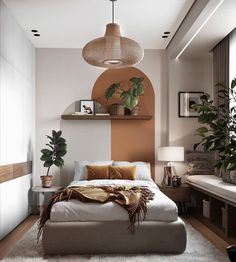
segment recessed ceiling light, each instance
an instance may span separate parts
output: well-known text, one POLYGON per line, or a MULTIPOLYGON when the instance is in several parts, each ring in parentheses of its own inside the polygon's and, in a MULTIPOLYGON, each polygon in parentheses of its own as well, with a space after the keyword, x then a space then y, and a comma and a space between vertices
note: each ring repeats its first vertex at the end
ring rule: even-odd
POLYGON ((41 35, 39 34, 34 34, 34 36, 39 37, 41 35))
POLYGON ((32 29, 31 32, 36 33, 39 31, 35 29, 32 29))
POLYGON ((169 31, 165 31, 164 34, 170 34, 170 32, 169 31))
POLYGON ((168 36, 167 35, 163 35, 162 38, 168 38, 168 36))

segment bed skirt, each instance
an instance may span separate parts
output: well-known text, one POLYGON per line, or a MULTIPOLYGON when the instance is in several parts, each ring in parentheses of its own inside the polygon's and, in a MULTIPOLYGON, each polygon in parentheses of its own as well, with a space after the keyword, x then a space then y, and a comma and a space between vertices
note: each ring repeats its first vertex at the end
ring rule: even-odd
POLYGON ((45 254, 50 255, 54 255, 59 254, 63 255, 68 254, 89 254, 132 253, 183 253, 186 247, 186 230, 184 222, 179 217, 178 220, 173 222, 147 221, 142 222, 139 227, 136 226, 135 234, 131 234, 127 228, 129 224, 129 221, 81 222, 57 222, 47 221, 43 228, 42 243, 45 254))

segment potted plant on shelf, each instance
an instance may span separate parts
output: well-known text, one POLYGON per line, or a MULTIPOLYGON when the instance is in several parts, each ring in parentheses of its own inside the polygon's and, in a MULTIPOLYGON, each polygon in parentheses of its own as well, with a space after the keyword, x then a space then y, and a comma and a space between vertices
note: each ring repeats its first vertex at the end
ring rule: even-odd
POLYGON ((215 167, 219 170, 221 174, 228 173, 233 170, 236 171, 236 89, 235 91, 236 83, 236 78, 232 80, 230 87, 226 87, 224 84, 220 83, 217 84, 218 88, 218 95, 219 101, 218 106, 213 105, 213 101, 211 99, 209 94, 205 93, 200 97, 201 103, 194 106, 198 113, 199 114, 198 119, 199 122, 204 125, 196 130, 198 137, 199 135, 202 140, 194 145, 194 150, 200 145, 202 145, 205 151, 213 151, 217 153, 217 157, 215 161, 215 167))
POLYGON ((49 175, 50 168, 54 165, 60 168, 63 167, 64 163, 63 157, 67 152, 66 148, 67 148, 66 140, 62 137, 61 138, 62 132, 62 131, 55 132, 57 131, 53 130, 52 131, 52 136, 47 135, 48 140, 49 138, 49 143, 46 144, 47 148, 41 150, 42 155, 40 159, 44 162, 44 167, 47 167, 47 171, 46 175, 42 176, 41 177, 42 183, 42 187, 46 188, 50 188, 52 183, 52 177, 54 176, 49 175))
POLYGON ((131 85, 131 86, 128 90, 124 90, 121 86, 121 83, 119 82, 111 84, 107 89, 105 93, 105 96, 107 100, 111 98, 115 93, 119 94, 119 95, 124 106, 126 108, 130 110, 132 115, 137 115, 138 113, 138 108, 137 106, 139 101, 139 97, 144 94, 144 87, 143 82, 144 78, 140 77, 134 77, 130 79, 131 85))

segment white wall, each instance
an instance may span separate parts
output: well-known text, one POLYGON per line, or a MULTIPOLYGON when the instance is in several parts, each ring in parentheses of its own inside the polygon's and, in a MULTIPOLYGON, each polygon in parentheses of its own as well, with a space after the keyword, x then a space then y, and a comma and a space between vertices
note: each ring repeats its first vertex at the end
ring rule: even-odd
MULTIPOLYGON (((36 155, 34 184, 40 184, 40 175, 45 174, 45 169, 40 159, 40 150, 44 147, 47 140, 45 135, 50 133, 52 129, 62 129, 65 137, 68 143, 68 153, 65 158, 66 165, 62 173, 62 179, 60 182, 59 170, 55 168, 51 174, 55 174, 54 179, 54 184, 64 183, 68 180, 66 176, 71 177, 72 173, 74 160, 79 159, 95 159, 106 160, 111 158, 110 131, 110 121, 75 121, 74 122, 59 120, 62 113, 74 102, 81 99, 90 99, 93 86, 97 78, 105 70, 88 65, 82 58, 81 49, 37 49, 36 54, 36 128, 36 155)), ((152 82, 156 99, 156 147, 163 141, 167 141, 167 125, 166 116, 167 112, 166 108, 167 102, 167 73, 166 52, 163 50, 145 50, 145 55, 144 60, 136 67, 143 71, 152 82)))
MULTIPOLYGON (((185 150, 193 150, 193 144, 200 140, 195 134, 195 130, 199 127, 199 125, 197 118, 178 118, 178 92, 182 91, 186 92, 191 91, 201 91, 209 93, 211 96, 213 93, 213 70, 212 57, 208 59, 169 59, 169 84, 168 107, 169 114, 168 115, 168 142, 167 146, 184 146, 185 150)), ((186 165, 183 163, 174 163, 176 173, 182 176, 186 169, 186 165)), ((161 175, 159 176, 157 180, 160 184, 163 176, 163 167, 160 171, 161 175)), ((159 166, 163 164, 160 162, 159 166)))
POLYGON ((187 151, 192 149, 192 145, 196 142, 198 138, 194 136, 194 132, 197 128, 199 124, 197 118, 178 118, 178 92, 183 91, 185 92, 190 91, 198 91, 207 92, 212 94, 213 83, 212 74, 212 59, 202 60, 195 60, 185 59, 181 60, 171 59, 169 65, 169 144, 174 146, 183 145, 187 151))
MULTIPOLYGON (((81 49, 37 49, 36 52, 36 135, 36 155, 34 184, 40 185, 40 175, 45 175, 46 170, 43 166, 43 162, 39 160, 41 155, 40 150, 45 147, 47 140, 46 135, 50 134, 52 129, 58 130, 61 129, 61 116, 66 108, 77 100, 91 98, 91 91, 96 78, 105 70, 98 68, 92 67, 85 63, 82 58, 81 49)), ((73 165, 73 161, 80 158, 87 157, 88 153, 91 149, 89 142, 78 130, 80 124, 76 122, 67 124, 72 126, 68 132, 66 127, 63 131, 63 136, 68 140, 68 156, 74 157, 64 160, 69 160, 69 164, 66 163, 66 169, 69 169, 68 165, 73 165), (82 149, 86 155, 79 155, 82 149)), ((102 130, 102 135, 97 137, 104 146, 108 144, 108 138, 107 133, 110 127, 108 122, 99 122, 98 124, 102 130)), ((50 173, 54 175, 53 184, 60 184, 60 172, 58 168, 51 168, 50 173)), ((87 128, 88 135, 96 136, 96 129, 87 128)), ((103 154, 99 156, 102 159, 110 158, 106 148, 103 154)), ((61 183, 66 183, 66 177, 61 183)), ((94 148, 98 145, 94 142, 94 148)))
MULTIPOLYGON (((0 146, 0 165, 31 161, 33 157, 34 133, 34 129, 35 125, 34 121, 35 104, 34 100, 35 64, 35 50, 31 43, 10 12, 1 0, 0 1, 0 146)), ((0 238, 4 237, 9 231, 19 224, 22 220, 28 216, 31 198, 29 193, 32 176, 30 174, 25 176, 0 184, 0 238)))
MULTIPOLYGON (((65 137, 68 141, 68 153, 65 158, 66 165, 62 173, 62 180, 60 181, 59 169, 54 169, 55 176, 54 181, 55 184, 65 184, 70 181, 73 173, 73 162, 77 159, 96 159, 105 160, 110 159, 110 121, 66 121, 60 120, 60 115, 74 102, 80 99, 90 99, 92 88, 97 78, 104 70, 100 68, 93 67, 85 63, 81 55, 81 49, 37 49, 37 66, 36 70, 37 80, 37 116, 36 171, 34 182, 36 184, 40 184, 39 175, 44 174, 45 170, 40 160, 40 151, 45 145, 46 141, 45 134, 50 133, 52 129, 62 129, 65 137)), ((178 91, 206 91, 211 93, 212 85, 212 59, 204 60, 192 60, 188 59, 168 60, 167 55, 165 50, 145 50, 144 60, 136 66, 145 73, 149 78, 153 85, 155 96, 155 147, 171 145, 182 146, 186 149, 191 149, 195 139, 194 132, 198 125, 196 118, 183 119, 178 117, 178 91)), ((163 177, 163 166, 166 164, 156 161, 155 179, 160 184, 163 177)), ((185 172, 185 165, 176 163, 175 165, 180 176, 185 172)))

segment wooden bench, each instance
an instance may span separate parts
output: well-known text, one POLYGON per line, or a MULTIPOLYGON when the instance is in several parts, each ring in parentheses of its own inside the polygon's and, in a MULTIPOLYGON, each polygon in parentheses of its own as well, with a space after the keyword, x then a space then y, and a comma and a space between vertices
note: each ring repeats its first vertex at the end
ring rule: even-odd
POLYGON ((236 185, 231 184, 223 182, 220 178, 213 175, 200 175, 196 176, 188 176, 187 182, 191 187, 191 195, 195 203, 192 209, 191 214, 201 221, 222 238, 228 242, 234 244, 236 243, 236 185), (207 212, 203 216, 203 201, 208 204, 209 209, 209 213, 207 212))

